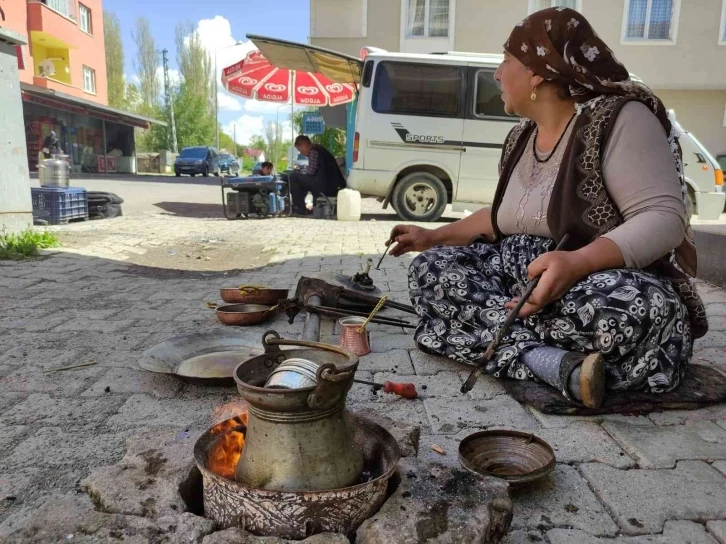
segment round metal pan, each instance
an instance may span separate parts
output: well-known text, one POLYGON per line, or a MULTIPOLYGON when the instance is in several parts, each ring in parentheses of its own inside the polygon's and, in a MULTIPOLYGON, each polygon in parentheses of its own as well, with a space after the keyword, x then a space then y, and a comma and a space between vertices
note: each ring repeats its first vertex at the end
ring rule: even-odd
POLYGON ((216 331, 179 336, 171 338, 145 351, 137 362, 140 368, 152 372, 173 375, 185 381, 202 385, 234 385, 233 371, 240 363, 263 353, 258 341, 231 329, 222 329, 216 331))
POLYGON ((532 434, 507 430, 494 430, 474 433, 464 438, 459 445, 459 461, 464 468, 476 474, 504 479, 514 488, 522 487, 542 478, 554 470, 556 463, 554 451, 548 443, 532 434))
POLYGON ((226 325, 237 326, 247 326, 260 324, 272 316, 277 312, 276 306, 263 305, 259 304, 235 304, 222 306, 216 309, 216 314, 219 321, 226 325))
POLYGON ((220 297, 225 303, 232 304, 253 304, 274 305, 288 297, 289 289, 262 288, 241 286, 240 288, 224 288, 220 289, 220 297))

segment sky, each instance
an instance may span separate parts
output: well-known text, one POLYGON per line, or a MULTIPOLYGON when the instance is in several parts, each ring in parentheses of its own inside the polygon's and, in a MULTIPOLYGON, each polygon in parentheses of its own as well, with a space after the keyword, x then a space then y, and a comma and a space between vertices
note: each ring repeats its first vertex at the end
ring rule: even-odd
MULTIPOLYGON (((202 42, 209 51, 213 62, 217 50, 217 77, 219 96, 219 118, 223 131, 233 137, 235 127, 237 143, 247 144, 251 136, 263 133, 267 121, 277 122, 278 104, 246 100, 227 93, 219 82, 222 69, 242 59, 254 47, 246 38, 246 34, 256 34, 307 43, 309 31, 309 0, 103 0, 103 10, 115 13, 120 19, 125 53, 125 73, 129 81, 135 80, 133 58, 137 49, 131 36, 137 17, 147 17, 158 48, 169 50, 170 77, 178 77, 176 65, 175 28, 179 22, 193 21, 202 42)), ((279 118, 286 137, 290 134, 289 106, 279 108, 279 118)))

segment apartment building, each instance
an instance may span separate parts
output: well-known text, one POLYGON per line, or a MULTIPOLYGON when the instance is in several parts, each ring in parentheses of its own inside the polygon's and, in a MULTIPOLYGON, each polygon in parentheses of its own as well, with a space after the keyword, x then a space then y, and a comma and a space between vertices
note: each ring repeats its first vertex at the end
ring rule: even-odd
POLYGON ((134 127, 149 128, 151 120, 108 107, 102 0, 0 0, 5 16, 0 25, 18 33, 25 37, 28 44, 17 48, 18 64, 30 171, 36 170, 45 137, 54 130, 75 172, 134 171, 134 127))
POLYGON ((674 109, 681 124, 696 135, 714 155, 726 152, 726 0, 510 0, 506 3, 489 0, 311 0, 310 44, 357 56, 362 46, 375 46, 391 51, 418 53, 453 51, 500 53, 512 27, 531 12, 551 6, 567 6, 578 10, 586 16, 598 33, 627 67, 654 89, 668 107, 674 109))

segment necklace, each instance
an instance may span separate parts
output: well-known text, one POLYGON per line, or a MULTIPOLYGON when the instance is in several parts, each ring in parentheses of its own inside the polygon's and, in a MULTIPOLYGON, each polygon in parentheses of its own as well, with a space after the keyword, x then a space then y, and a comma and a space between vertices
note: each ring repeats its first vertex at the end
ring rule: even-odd
POLYGON ((576 113, 572 115, 572 116, 565 127, 552 151, 548 154, 546 158, 542 159, 539 158, 536 148, 536 142, 538 134, 538 126, 535 130, 533 141, 533 155, 535 159, 538 163, 547 163, 554 154, 563 139, 564 136, 567 132, 571 124, 576 117, 576 113))

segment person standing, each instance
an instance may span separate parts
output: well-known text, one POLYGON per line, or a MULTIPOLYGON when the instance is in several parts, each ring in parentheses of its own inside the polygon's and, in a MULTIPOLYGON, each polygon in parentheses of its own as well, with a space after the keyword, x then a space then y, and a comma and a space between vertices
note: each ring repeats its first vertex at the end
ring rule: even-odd
POLYGON ((64 152, 60 147, 60 143, 58 139, 55 131, 51 131, 49 135, 44 139, 42 153, 43 151, 43 157, 47 159, 54 155, 62 154, 64 152))
POLYGON ((294 172, 289 175, 290 192, 292 199, 293 213, 302 214, 307 214, 304 205, 304 199, 308 190, 315 198, 322 193, 326 196, 335 197, 338 191, 346 187, 346 181, 334 156, 323 145, 313 144, 307 136, 301 135, 295 139, 294 145, 297 150, 308 158, 308 165, 300 172, 294 172))

